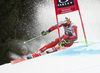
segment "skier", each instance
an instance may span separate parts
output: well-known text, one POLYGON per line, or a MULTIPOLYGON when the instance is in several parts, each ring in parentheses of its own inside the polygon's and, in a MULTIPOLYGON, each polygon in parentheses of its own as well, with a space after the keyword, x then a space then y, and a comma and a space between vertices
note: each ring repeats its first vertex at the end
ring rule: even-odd
MULTIPOLYGON (((65 21, 59 23, 59 27, 64 27, 64 31, 65 33, 61 38, 60 36, 61 41, 61 45, 65 47, 70 47, 74 42, 75 41, 77 40, 77 26, 73 24, 70 20, 70 18, 65 17, 65 21)), ((50 43, 44 46, 40 49, 34 53, 33 52, 32 57, 36 57, 41 56, 42 53, 47 50, 47 49, 52 48, 52 50, 52 52, 59 50, 57 49, 61 47, 59 47, 53 48, 51 47, 55 47, 58 43, 59 45, 59 38, 56 38, 55 41, 53 41, 50 43)), ((57 25, 57 24, 53 26, 47 30, 42 32, 41 34, 44 36, 48 34, 54 30, 58 28, 57 25)), ((48 53, 48 52, 47 51, 47 53, 48 53)))

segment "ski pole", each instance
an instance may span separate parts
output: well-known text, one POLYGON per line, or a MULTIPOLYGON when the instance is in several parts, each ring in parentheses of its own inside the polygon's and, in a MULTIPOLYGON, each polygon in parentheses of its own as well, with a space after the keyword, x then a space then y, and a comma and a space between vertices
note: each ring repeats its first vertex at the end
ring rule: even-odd
MULTIPOLYGON (((73 42, 76 43, 85 43, 85 41, 76 41, 78 42, 73 42)), ((87 42, 89 43, 93 43, 95 42, 89 41, 87 42)), ((64 40, 65 43, 70 43, 72 42, 67 42, 64 40)))
POLYGON ((24 41, 24 44, 33 40, 43 35, 40 35, 34 38, 32 38, 26 41, 24 41))
MULTIPOLYGON (((76 43, 85 43, 85 41, 76 41, 78 42, 73 42, 76 43)), ((93 43, 95 42, 89 41, 87 42, 89 43, 93 43)))

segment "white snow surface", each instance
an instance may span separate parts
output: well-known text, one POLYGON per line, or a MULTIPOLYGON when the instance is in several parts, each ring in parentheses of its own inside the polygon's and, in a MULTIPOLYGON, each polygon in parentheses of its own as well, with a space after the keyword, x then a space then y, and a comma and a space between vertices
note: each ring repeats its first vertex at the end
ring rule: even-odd
POLYGON ((86 45, 75 47, 70 48, 63 50, 53 53, 46 55, 44 55, 40 57, 32 59, 25 61, 15 64, 11 65, 13 64, 10 63, 3 65, 0 66, 0 73, 100 73, 100 43, 92 43, 94 44, 89 44, 87 48, 86 45))

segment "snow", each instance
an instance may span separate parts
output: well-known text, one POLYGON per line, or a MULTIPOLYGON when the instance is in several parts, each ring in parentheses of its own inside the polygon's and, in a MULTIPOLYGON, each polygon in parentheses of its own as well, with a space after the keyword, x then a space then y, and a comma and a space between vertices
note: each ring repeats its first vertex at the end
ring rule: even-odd
POLYGON ((12 65, 11 63, 0 66, 0 73, 100 73, 100 58, 99 60, 100 56, 100 44, 98 41, 97 43, 90 44, 89 43, 87 48, 86 45, 75 47, 70 48, 56 52, 51 54, 45 55, 42 56, 34 59, 32 59, 25 61, 15 64, 12 65))

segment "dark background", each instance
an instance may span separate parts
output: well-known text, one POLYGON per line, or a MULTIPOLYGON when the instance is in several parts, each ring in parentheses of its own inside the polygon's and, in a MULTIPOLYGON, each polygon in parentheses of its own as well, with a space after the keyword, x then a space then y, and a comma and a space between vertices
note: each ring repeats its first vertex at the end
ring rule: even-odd
MULTIPOLYGON (((31 33, 30 34, 31 29, 35 26, 35 24, 31 27, 30 27, 32 23, 35 23, 35 19, 34 15, 36 12, 36 10, 34 8, 36 4, 37 3, 43 0, 0 0, 0 65, 7 63, 9 63, 12 59, 9 58, 9 52, 13 52, 17 54, 21 54, 20 53, 19 49, 16 49, 16 48, 20 48, 20 46, 18 47, 18 44, 15 44, 20 42, 16 40, 21 40, 20 43, 22 43, 22 41, 27 40, 33 37, 35 35, 29 36, 31 33), (34 21, 30 18, 33 17, 34 19, 34 21), (31 16, 32 15, 34 16, 31 16)), ((32 31, 34 32, 33 29, 32 31)))

